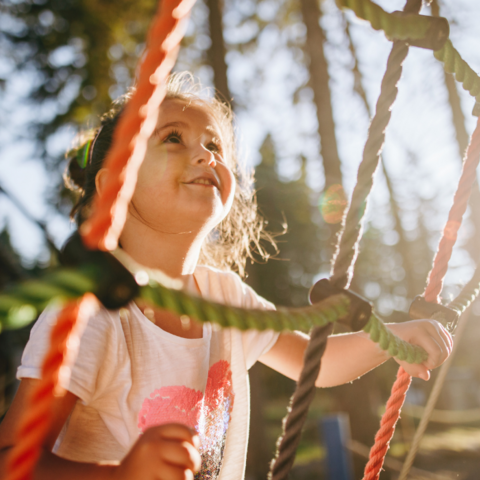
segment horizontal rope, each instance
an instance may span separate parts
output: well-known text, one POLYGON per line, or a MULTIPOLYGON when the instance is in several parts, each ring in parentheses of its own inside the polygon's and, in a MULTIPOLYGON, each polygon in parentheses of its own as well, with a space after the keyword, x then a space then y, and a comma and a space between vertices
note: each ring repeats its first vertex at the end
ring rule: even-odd
MULTIPOLYGON (((280 307, 275 311, 241 309, 207 301, 199 297, 191 296, 178 289, 166 287, 152 280, 149 285, 140 288, 140 297, 155 306, 169 310, 181 315, 187 315, 201 322, 213 322, 225 327, 234 327, 242 330, 251 329, 263 330, 270 329, 278 331, 289 330, 309 331, 312 327, 322 327, 345 316, 348 310, 349 301, 347 297, 342 295, 333 296, 322 302, 309 307, 293 309, 280 307)), ((39 280, 27 281, 0 295, 0 328, 18 328, 32 322, 47 305, 53 302, 61 303, 81 296, 95 290, 96 280, 90 269, 76 270, 61 268, 39 280)), ((426 359, 426 353, 419 347, 408 343, 395 336, 377 317, 372 315, 364 330, 369 333, 372 340, 379 343, 380 347, 399 359, 412 363, 420 363, 426 359)))
POLYGON ((370 0, 336 0, 337 7, 351 9, 358 17, 369 22, 373 29, 384 32, 387 38, 392 41, 397 40, 401 41, 424 40, 428 43, 418 45, 426 48, 439 49, 447 39, 449 33, 448 22, 444 18, 419 15, 415 12, 398 12, 388 13, 379 6, 370 0))
POLYGON ((364 329, 365 332, 369 333, 371 340, 379 344, 380 348, 388 352, 392 356, 400 360, 410 363, 422 363, 427 360, 428 355, 424 349, 415 345, 413 345, 399 338, 379 319, 373 314, 364 329))

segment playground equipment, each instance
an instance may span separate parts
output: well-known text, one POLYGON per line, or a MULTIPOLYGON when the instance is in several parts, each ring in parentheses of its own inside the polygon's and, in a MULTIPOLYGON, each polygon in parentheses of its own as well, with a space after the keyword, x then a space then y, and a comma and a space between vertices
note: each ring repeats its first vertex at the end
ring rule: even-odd
MULTIPOLYGON (((185 22, 195 0, 163 0, 147 39, 147 52, 141 65, 137 87, 120 120, 105 165, 109 172, 103 195, 96 198, 91 218, 82 226, 80 234, 71 238, 62 255, 64 267, 40 281, 32 281, 15 287, 0 296, 0 323, 5 326, 32 321, 52 299, 63 300, 64 306, 52 331, 51 346, 43 365, 43 378, 30 399, 30 408, 20 424, 16 446, 12 449, 8 462, 8 480, 26 480, 30 478, 49 424, 54 393, 58 393, 58 377, 78 328, 100 301, 108 308, 119 308, 138 296, 152 304, 201 321, 215 322, 224 327, 286 330, 313 328, 305 357, 303 370, 291 403, 270 475, 274 480, 285 479, 293 462, 301 431, 313 394, 327 337, 334 321, 343 320, 353 329, 362 329, 385 350, 399 359, 419 363, 426 360, 426 352, 394 336, 371 310, 369 304, 348 290, 352 277, 362 231, 363 216, 382 148, 404 62, 410 45, 433 50, 435 55, 476 100, 474 115, 480 115, 480 79, 462 59, 448 39, 448 21, 442 18, 419 15, 422 0, 408 0, 403 12, 388 13, 369 0, 336 0, 339 7, 350 8, 360 17, 369 21, 373 28, 382 30, 393 43, 374 116, 371 123, 355 188, 344 218, 330 278, 312 290, 313 306, 302 309, 280 309, 276 311, 249 311, 216 304, 180 292, 178 284, 161 273, 133 266, 121 251, 115 251, 149 137, 155 126, 158 109, 165 95, 165 81, 175 61, 185 22)), ((440 294, 448 264, 475 177, 475 171, 480 159, 480 121, 472 135, 459 184, 423 297, 413 306, 412 315, 422 315, 444 321, 453 331, 458 317, 476 297, 479 291, 478 273, 446 310, 440 303, 440 294)), ((411 378, 401 367, 365 470, 365 479, 378 479, 411 378)), ((407 463, 402 474, 405 479, 409 467, 407 463)))

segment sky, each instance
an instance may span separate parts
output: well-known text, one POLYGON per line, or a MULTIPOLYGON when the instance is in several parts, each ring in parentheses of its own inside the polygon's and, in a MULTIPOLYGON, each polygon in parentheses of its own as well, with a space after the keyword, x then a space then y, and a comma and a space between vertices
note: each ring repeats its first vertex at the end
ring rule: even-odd
MULTIPOLYGON (((283 48, 287 42, 301 43, 305 33, 300 22, 294 21, 283 31, 276 22, 277 2, 265 1, 261 3, 261 17, 271 23, 261 34, 258 49, 243 56, 234 51, 227 56, 229 81, 234 98, 241 99, 242 107, 237 112, 240 150, 250 166, 260 161, 259 148, 268 132, 272 135, 280 159, 279 172, 286 181, 299 176, 300 154, 308 159, 308 176, 311 187, 318 192, 323 188, 323 181, 315 112, 311 90, 304 85, 309 77, 305 67, 300 61, 298 50, 283 48), (293 102, 293 93, 299 89, 297 103, 293 102)), ((460 171, 460 163, 449 111, 446 107, 447 94, 442 79, 442 66, 434 59, 431 51, 411 47, 406 63, 384 150, 385 165, 396 185, 396 194, 405 212, 403 219, 407 228, 413 231, 417 215, 413 192, 431 200, 434 208, 429 212, 433 242, 437 241, 447 215, 460 171)), ((28 136, 28 124, 33 115, 47 118, 55 107, 51 105, 40 111, 25 102, 25 96, 35 78, 34 72, 21 75, 11 75, 4 91, 0 93, 0 107, 4 113, 0 121, 0 184, 20 201, 32 215, 46 223, 50 234, 59 247, 73 229, 68 219, 56 212, 46 201, 57 181, 55 174, 46 170, 36 156, 35 148, 28 136)), ((350 194, 353 188, 369 124, 368 116, 360 99, 353 91, 352 62, 341 27, 343 20, 333 0, 324 0, 322 25, 327 33, 326 53, 329 63, 337 136, 346 192, 350 194)), ((357 52, 369 104, 374 107, 391 45, 382 32, 377 32, 348 12, 352 36, 357 52)), ((480 37, 477 30, 480 17, 480 2, 469 0, 442 2, 442 14, 450 20, 452 42, 475 71, 480 71, 480 37)), ((48 259, 42 232, 22 215, 4 195, 0 195, 0 230, 7 224, 14 244, 25 264, 48 259)), ((367 221, 384 230, 388 237, 393 224, 388 214, 388 195, 382 174, 377 174, 373 196, 367 214, 367 221)), ((224 19, 226 40, 232 42, 253 35, 252 25, 239 26, 234 10, 226 10, 224 19)), ((473 264, 459 249, 453 257, 449 282, 457 282, 468 276, 473 264)), ((69 147, 75 133, 72 128, 65 128, 49 141, 47 147, 50 155, 58 155, 69 147)), ((473 129, 475 119, 470 115, 474 100, 459 88, 469 134, 473 129)), ((384 0, 377 2, 389 11, 402 8, 403 1, 384 0)), ((200 4, 193 17, 197 23, 205 20, 205 12, 200 4)), ((204 69, 197 72, 207 84, 211 80, 211 71, 204 69)), ((460 242, 469 235, 468 221, 460 236, 460 242)), ((8 73, 8 62, 0 62, 0 73, 8 73)), ((60 101, 65 105, 68 101, 68 96, 60 101)))

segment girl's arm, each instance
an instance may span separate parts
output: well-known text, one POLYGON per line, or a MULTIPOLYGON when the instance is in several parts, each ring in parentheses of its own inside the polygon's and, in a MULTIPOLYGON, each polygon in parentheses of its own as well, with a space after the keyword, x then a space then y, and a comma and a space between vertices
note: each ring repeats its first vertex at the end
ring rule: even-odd
MULTIPOLYGON (((322 358, 320 373, 316 383, 316 387, 331 387, 350 382, 361 376, 390 358, 389 354, 384 351, 363 332, 352 333, 332 336, 328 338, 326 350, 322 358)), ((398 336, 404 340, 422 347, 426 350, 429 356, 427 361, 422 364, 410 364, 396 360, 405 370, 413 376, 428 380, 430 376, 429 370, 435 368, 441 364, 448 358, 453 345, 451 336, 439 322, 432 320, 417 320, 396 324, 389 324, 388 327, 398 336)), ((261 362, 277 371, 294 380, 298 380, 303 364, 304 353, 308 342, 308 336, 299 332, 283 332, 279 337, 275 345, 264 355, 260 358, 261 362)))
MULTIPOLYGON (((105 465, 77 462, 64 459, 51 452, 57 438, 65 422, 72 411, 78 398, 68 391, 64 396, 56 399, 53 410, 53 418, 35 470, 34 480, 85 480, 128 480, 139 477, 143 480, 171 480, 181 478, 193 478, 193 472, 200 467, 200 457, 198 451, 198 439, 186 426, 175 424, 165 425, 149 429, 142 435, 119 465, 105 465)), ((23 379, 15 398, 0 427, 0 478, 5 478, 6 459, 15 441, 14 435, 21 415, 26 411, 28 398, 38 381, 33 379, 23 379)))

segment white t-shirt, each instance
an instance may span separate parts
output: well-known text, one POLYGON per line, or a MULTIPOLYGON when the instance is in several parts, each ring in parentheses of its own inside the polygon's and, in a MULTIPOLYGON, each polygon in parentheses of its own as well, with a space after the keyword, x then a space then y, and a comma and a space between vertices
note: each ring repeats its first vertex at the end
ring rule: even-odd
MULTIPOLYGON (((220 329, 209 323, 203 325, 203 337, 198 339, 186 339, 167 333, 148 320, 133 302, 122 312, 103 309, 89 320, 81 338, 78 354, 71 368, 70 378, 65 378, 63 386, 79 398, 56 443, 54 450, 58 455, 71 460, 87 462, 118 461, 122 459, 144 430, 150 426, 173 422, 185 423, 197 429, 201 440, 202 467, 196 478, 211 479, 238 480, 243 478, 244 473, 249 423, 249 387, 247 370, 275 344, 279 334, 272 331, 261 332, 253 330, 242 332, 236 329, 220 329)), ((194 276, 203 298, 237 307, 273 309, 273 305, 260 297, 235 274, 198 265, 194 276)), ((17 373, 17 378, 40 378, 40 368, 47 348, 50 329, 56 317, 56 310, 48 310, 41 315, 32 330, 17 373)))

